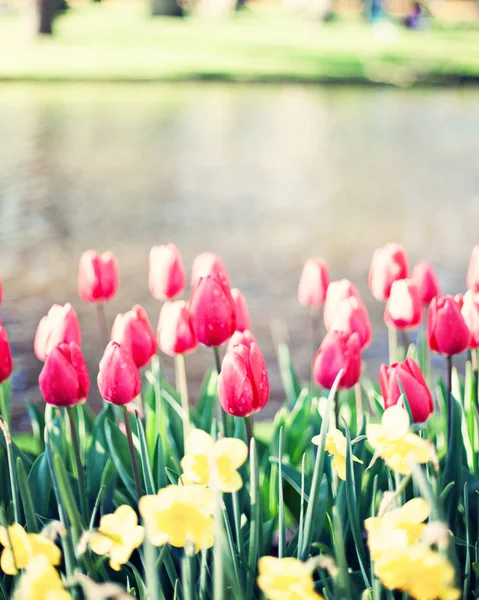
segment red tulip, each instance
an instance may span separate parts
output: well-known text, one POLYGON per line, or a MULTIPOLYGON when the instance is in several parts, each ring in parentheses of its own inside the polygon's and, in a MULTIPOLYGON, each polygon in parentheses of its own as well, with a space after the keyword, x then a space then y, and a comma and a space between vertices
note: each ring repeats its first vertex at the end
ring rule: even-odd
POLYGON ((474 292, 470 289, 464 296, 462 310, 461 309, 462 315, 471 333, 471 338, 469 344, 469 349, 475 349, 479 348, 479 292, 474 292))
POLYGON ((416 284, 410 279, 396 280, 391 287, 390 295, 385 309, 384 318, 386 325, 396 327, 397 329, 404 330, 418 327, 422 321, 423 313, 423 307, 416 284))
POLYGON ((316 382, 321 386, 327 389, 331 389, 336 378, 341 369, 343 369, 343 373, 338 386, 341 389, 347 389, 351 388, 359 381, 361 372, 361 347, 358 334, 354 333, 350 335, 344 332, 338 331, 329 331, 324 338, 318 351, 313 361, 313 371, 316 382))
POLYGON ((193 325, 198 341, 202 344, 208 346, 218 346, 230 338, 236 328, 235 311, 235 304, 229 287, 226 281, 222 276, 208 275, 197 280, 193 286, 189 305, 189 309, 192 316, 193 325))
POLYGON ((319 258, 310 258, 305 263, 301 277, 298 290, 298 300, 302 305, 312 307, 319 307, 325 302, 327 290, 330 283, 330 277, 328 265, 325 261, 319 258))
POLYGON ((86 302, 103 302, 111 300, 117 291, 119 282, 118 269, 116 257, 109 251, 100 256, 95 250, 87 250, 82 256, 80 260, 78 285, 80 297, 86 302))
POLYGON ((467 273, 467 278, 466 280, 467 284, 467 288, 474 291, 479 292, 479 243, 473 249, 471 254, 470 261, 467 273))
POLYGON ((403 389, 411 410, 414 422, 425 422, 434 409, 432 397, 423 375, 418 365, 412 358, 408 357, 403 363, 395 363, 389 366, 383 364, 380 369, 379 376, 381 391, 384 401, 385 409, 397 404, 401 395, 401 390, 398 381, 400 382, 403 389))
POLYGON ((221 259, 217 254, 209 252, 204 252, 196 257, 193 261, 191 279, 192 288, 199 278, 205 278, 206 276, 213 275, 219 276, 225 280, 230 288, 231 284, 229 275, 221 259))
POLYGON ((79 347, 81 344, 81 331, 79 321, 76 313, 70 302, 63 306, 55 304, 51 307, 46 316, 42 317, 37 328, 34 341, 34 354, 39 360, 44 361, 52 348, 62 343, 66 343, 75 342, 79 347))
POLYGON ((406 252, 402 245, 395 243, 389 243, 382 247, 377 249, 373 256, 369 276, 369 285, 372 295, 379 301, 387 300, 389 298, 391 287, 394 281, 407 278, 409 270, 408 260, 406 252))
POLYGON ((0 321, 0 384, 7 380, 10 376, 12 372, 13 368, 13 364, 10 346, 7 333, 0 321))
POLYGON ((242 344, 237 345, 227 352, 224 358, 218 381, 218 392, 220 401, 224 411, 238 417, 245 417, 255 413, 264 408, 269 398, 270 388, 268 374, 263 356, 257 344, 253 342, 249 347, 242 344))
POLYGON ((196 349, 198 342, 193 327, 191 315, 188 309, 187 303, 183 301, 176 301, 174 302, 168 302, 163 305, 160 314, 157 332, 157 339, 159 348, 166 354, 170 356, 174 356, 178 354, 185 354, 196 349))
POLYGON ((234 346, 242 344, 250 347, 253 342, 258 345, 256 338, 253 333, 249 330, 245 330, 241 332, 236 330, 228 342, 227 351, 231 350, 234 346))
POLYGON ((356 297, 352 296, 341 301, 333 318, 330 330, 341 331, 349 335, 357 332, 362 350, 369 345, 372 333, 370 320, 368 312, 366 308, 356 297))
POLYGON ((100 362, 97 381, 100 392, 102 396, 106 401, 119 406, 127 404, 140 394, 141 384, 139 372, 131 356, 130 352, 123 349, 117 342, 111 341, 106 348, 103 357, 100 362))
POLYGON ((59 407, 66 407, 73 406, 86 400, 90 386, 90 380, 84 356, 79 346, 74 342, 62 343, 52 348, 47 357, 39 377, 39 386, 46 403, 59 407))
POLYGON ((170 300, 182 294, 186 287, 187 277, 184 267, 180 251, 172 243, 167 245, 157 246, 152 247, 149 256, 149 287, 152 294, 156 299, 163 300, 170 300))
POLYGON ((324 308, 324 323, 328 332, 331 328, 334 317, 342 300, 353 297, 357 298, 359 304, 363 305, 363 303, 355 285, 346 279, 330 282, 327 290, 324 308))
POLYGON ((123 349, 129 351, 138 369, 146 365, 156 353, 156 340, 154 332, 151 326, 145 309, 139 305, 135 305, 131 310, 124 314, 120 313, 116 317, 112 328, 111 339, 121 345, 123 349))
POLYGON ((463 302, 462 297, 455 297, 447 295, 442 297, 433 299, 430 306, 429 311, 427 327, 427 332, 430 349, 435 352, 446 355, 453 355, 461 353, 468 348, 471 336, 469 329, 461 313, 463 302))
POLYGON ((412 275, 412 280, 417 286, 420 299, 425 304, 429 304, 433 298, 439 296, 441 292, 439 284, 433 266, 427 261, 421 261, 415 265, 412 275))
POLYGON ((251 328, 251 321, 248 310, 247 304, 243 294, 239 289, 235 288, 230 290, 235 304, 236 326, 236 331, 243 331, 251 328))

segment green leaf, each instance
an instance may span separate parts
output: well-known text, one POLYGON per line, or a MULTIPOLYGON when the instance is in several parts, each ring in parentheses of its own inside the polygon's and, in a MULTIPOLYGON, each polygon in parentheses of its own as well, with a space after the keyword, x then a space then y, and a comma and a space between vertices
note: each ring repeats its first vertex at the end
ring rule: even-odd
POLYGON ((255 440, 253 437, 250 442, 250 532, 248 556, 248 568, 246 590, 246 598, 251 598, 253 593, 260 543, 261 513, 258 461, 255 440))
MULTIPOLYGON (((19 490, 26 522, 26 528, 29 533, 38 533, 38 528, 33 501, 30 488, 28 482, 27 474, 22 460, 18 456, 16 463, 16 468, 19 490)), ((33 490, 35 494, 37 490, 33 490)))
POLYGON ((132 499, 136 499, 136 492, 133 477, 133 473, 127 440, 116 424, 107 419, 105 427, 106 429, 106 437, 109 449, 110 455, 121 479, 132 499))
POLYGON ((109 450, 105 432, 106 424, 107 420, 114 419, 113 410, 109 404, 98 415, 95 420, 91 431, 90 444, 87 451, 86 470, 87 487, 90 506, 95 502, 99 492, 101 479, 107 463, 109 459, 109 450))
POLYGON ((47 518, 48 514, 52 488, 52 484, 49 472, 47 457, 45 453, 43 453, 37 458, 32 467, 28 476, 28 484, 35 497, 35 510, 38 515, 45 519, 47 518))
POLYGON ((148 454, 145 432, 139 415, 136 412, 136 419, 137 433, 140 445, 140 452, 141 464, 146 494, 155 494, 155 488, 152 471, 148 454))

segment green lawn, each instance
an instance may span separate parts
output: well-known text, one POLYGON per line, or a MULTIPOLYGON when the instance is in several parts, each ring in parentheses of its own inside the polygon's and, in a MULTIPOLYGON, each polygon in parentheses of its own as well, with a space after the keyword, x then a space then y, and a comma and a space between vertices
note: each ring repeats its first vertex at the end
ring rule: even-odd
POLYGON ((347 22, 325 25, 307 21, 277 9, 273 11, 249 11, 222 22, 211 22, 194 18, 182 19, 149 18, 146 5, 90 3, 76 7, 56 21, 54 36, 50 39, 31 39, 26 33, 25 17, 21 15, 0 16, 0 80, 35 80, 68 81, 81 80, 129 81, 211 79, 250 81, 303 81, 307 82, 346 81, 373 81, 406 85, 414 83, 453 83, 463 80, 479 80, 479 34, 477 30, 445 29, 426 32, 410 32, 399 29, 375 31, 365 24, 347 22))

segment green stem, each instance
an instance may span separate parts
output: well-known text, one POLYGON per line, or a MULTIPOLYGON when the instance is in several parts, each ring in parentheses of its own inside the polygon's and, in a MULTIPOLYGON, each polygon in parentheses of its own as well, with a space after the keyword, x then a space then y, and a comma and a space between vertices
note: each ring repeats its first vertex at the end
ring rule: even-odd
POLYGON ((478 405, 479 396, 478 379, 478 358, 479 350, 475 349, 471 349, 471 361, 473 376, 473 390, 474 394, 473 396, 475 405, 478 405))
POLYGON ((254 416, 250 415, 246 417, 245 418, 245 423, 247 440, 248 448, 250 443, 254 436, 254 430, 253 417, 254 416))
POLYGON ((5 392, 5 386, 7 383, 5 380, 0 386, 0 413, 3 418, 10 428, 10 416, 6 397, 5 392))
POLYGON ((85 474, 81 458, 78 432, 75 419, 75 410, 73 406, 71 406, 66 409, 71 433, 72 444, 76 467, 77 474, 78 488, 81 510, 85 523, 88 523, 88 514, 89 510, 88 508, 87 491, 85 474))
MULTIPOLYGON (((219 399, 219 395, 217 395, 217 415, 218 423, 221 422, 222 426, 223 436, 227 436, 227 428, 226 415, 221 406, 219 399)), ((221 361, 220 354, 218 346, 214 346, 213 349, 215 363, 215 367, 218 375, 219 376, 221 372, 221 361)))
POLYGON ((125 405, 123 405, 122 408, 123 415, 127 437, 128 445, 131 461, 137 495, 137 501, 141 496, 141 482, 139 472, 138 464, 133 439, 131 424, 129 418, 129 414, 127 409, 125 405))
POLYGON ((183 424, 183 431, 185 450, 186 453, 186 441, 188 437, 190 428, 189 401, 187 383, 186 368, 184 355, 180 354, 175 356, 177 387, 180 395, 183 412, 182 418, 183 424))
POLYGON ((14 518, 16 523, 20 523, 20 501, 16 476, 16 472, 14 466, 10 432, 6 421, 0 421, 0 426, 3 432, 6 444, 8 467, 14 511, 14 518))
POLYGON ((397 356, 398 342, 397 329, 391 325, 388 329, 389 354, 389 363, 390 365, 397 362, 397 356))
POLYGON ((320 308, 316 307, 311 307, 311 327, 312 349, 311 367, 310 384, 310 388, 311 392, 314 390, 315 386, 314 372, 313 365, 314 358, 318 350, 320 343, 320 329, 321 325, 320 318, 320 308))
POLYGON ((360 435, 363 424, 364 415, 363 404, 361 383, 357 382, 354 387, 355 399, 356 409, 357 431, 357 435, 360 435))
POLYGON ((450 450, 450 446, 452 439, 452 383, 453 361, 452 356, 446 356, 447 364, 447 431, 448 447, 448 451, 450 450))
POLYGON ((101 342, 104 348, 108 344, 110 337, 108 330, 108 328, 104 303, 96 303, 96 308, 98 324, 101 342))

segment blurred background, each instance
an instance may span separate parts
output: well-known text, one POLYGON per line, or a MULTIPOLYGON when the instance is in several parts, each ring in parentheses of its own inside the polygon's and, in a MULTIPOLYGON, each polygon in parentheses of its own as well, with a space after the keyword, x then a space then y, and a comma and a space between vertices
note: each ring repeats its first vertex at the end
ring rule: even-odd
MULTIPOLYGON (((146 0, 137 2, 52 0, 0 0, 0 273, 6 294, 0 315, 9 334, 15 357, 14 391, 16 398, 38 399, 37 380, 41 365, 31 352, 36 325, 52 304, 72 301, 82 324, 85 351, 93 381, 102 352, 94 307, 81 303, 77 290, 77 263, 84 249, 113 250, 120 264, 120 292, 106 308, 109 321, 136 303, 144 305, 155 328, 160 307, 147 290, 148 253, 152 245, 173 242, 180 248, 188 267, 197 253, 208 250, 221 254, 235 285, 245 293, 257 336, 270 368, 273 401, 283 399, 269 326, 274 319, 286 322, 297 371, 307 379, 312 355, 309 313, 295 299, 303 262, 310 256, 324 256, 334 278, 348 277, 356 283, 372 316, 374 339, 364 358, 372 375, 388 352, 382 305, 371 299, 366 278, 373 249, 391 240, 405 244, 412 264, 423 257, 435 264, 444 292, 462 292, 471 247, 479 241, 479 6, 474 0, 373 0, 364 4, 356 0, 236 0, 146 0)), ((187 359, 191 396, 196 397, 203 372, 212 364, 211 351, 203 349, 187 359)), ((16 414, 21 424, 22 402, 16 414)))

